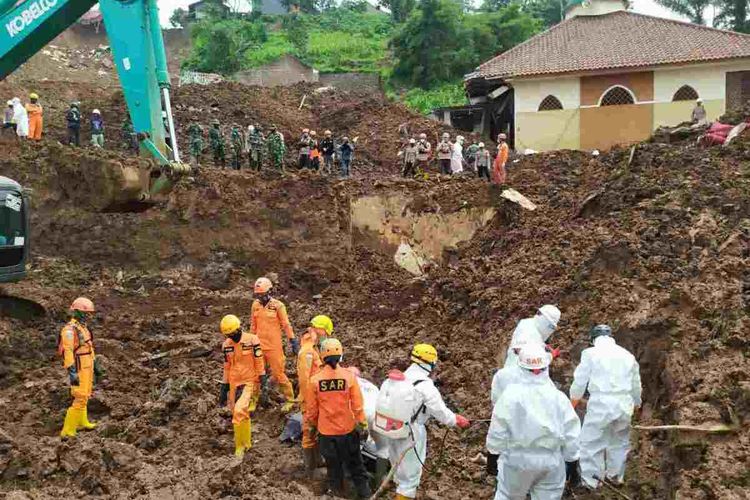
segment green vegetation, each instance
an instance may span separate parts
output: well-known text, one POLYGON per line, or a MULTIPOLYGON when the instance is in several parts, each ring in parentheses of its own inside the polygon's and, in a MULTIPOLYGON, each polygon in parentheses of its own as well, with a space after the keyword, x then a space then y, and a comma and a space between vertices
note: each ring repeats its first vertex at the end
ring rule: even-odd
POLYGON ((467 103, 462 80, 457 82, 441 84, 428 90, 425 90, 418 87, 411 89, 404 95, 403 100, 404 104, 413 110, 418 111, 424 114, 428 114, 433 108, 452 106, 457 106, 467 103))
POLYGON ((481 11, 472 11, 471 3, 466 0, 381 0, 381 4, 391 10, 391 14, 367 12, 368 6, 361 0, 346 0, 337 8, 328 0, 308 0, 300 6, 301 12, 284 16, 269 16, 217 13, 197 22, 191 22, 184 11, 176 11, 171 22, 182 25, 191 24, 192 52, 184 64, 185 69, 230 75, 238 71, 264 66, 289 53, 323 73, 346 72, 379 73, 384 77, 390 95, 405 102, 407 106, 424 113, 435 107, 465 104, 462 77, 482 62, 529 38, 549 23, 559 14, 559 0, 502 0, 485 0, 481 11))

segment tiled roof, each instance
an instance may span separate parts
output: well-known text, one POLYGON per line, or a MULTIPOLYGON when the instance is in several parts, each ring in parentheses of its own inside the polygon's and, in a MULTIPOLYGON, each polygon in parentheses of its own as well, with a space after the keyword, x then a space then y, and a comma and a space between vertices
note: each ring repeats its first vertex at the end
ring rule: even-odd
POLYGON ((720 30, 683 22, 659 18, 623 11, 594 16, 579 16, 569 19, 480 65, 475 72, 467 76, 467 80, 475 78, 503 78, 575 72, 583 72, 617 68, 626 68, 750 57, 750 35, 720 30))

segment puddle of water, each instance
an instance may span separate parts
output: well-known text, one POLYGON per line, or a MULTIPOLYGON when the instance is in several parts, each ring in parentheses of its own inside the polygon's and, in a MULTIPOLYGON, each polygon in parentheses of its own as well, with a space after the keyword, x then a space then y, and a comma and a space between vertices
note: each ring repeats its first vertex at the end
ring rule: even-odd
POLYGON ((402 195, 362 197, 352 202, 351 211, 352 235, 360 242, 374 249, 392 254, 397 265, 415 275, 421 275, 426 264, 430 263, 441 264, 443 249, 471 239, 477 230, 482 227, 493 218, 496 212, 495 208, 471 208, 448 214, 427 213, 415 214, 405 209, 412 199, 402 195))

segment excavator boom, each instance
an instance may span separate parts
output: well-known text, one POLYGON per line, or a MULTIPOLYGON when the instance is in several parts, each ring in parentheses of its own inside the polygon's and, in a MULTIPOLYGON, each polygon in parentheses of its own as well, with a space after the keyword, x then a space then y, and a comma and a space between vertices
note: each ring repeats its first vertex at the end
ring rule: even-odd
MULTIPOLYGON (((172 149, 168 148, 165 140, 166 132, 161 110, 166 110, 170 136, 176 138, 169 96, 170 83, 156 0, 100 0, 100 7, 115 63, 134 129, 138 136, 142 151, 146 151, 158 161, 162 170, 171 175, 187 172, 188 167, 180 163, 176 139, 172 145, 172 149)), ((91 0, 27 0, 17 5, 15 0, 0 0, 0 81, 77 20, 80 16, 97 3, 91 0)), ((168 183, 161 181, 151 188, 161 189, 168 183)))

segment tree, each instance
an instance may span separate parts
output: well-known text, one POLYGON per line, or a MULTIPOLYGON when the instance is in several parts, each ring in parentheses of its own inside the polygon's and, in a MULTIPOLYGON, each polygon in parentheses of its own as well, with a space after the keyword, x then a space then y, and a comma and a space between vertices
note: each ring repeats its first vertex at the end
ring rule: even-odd
POLYGON ((540 20, 546 29, 557 24, 564 19, 566 0, 522 0, 520 4, 523 11, 540 20))
POLYGON ((192 25, 191 36, 193 48, 191 55, 184 63, 184 67, 197 71, 219 73, 227 75, 235 72, 242 68, 246 51, 261 44, 267 40, 267 33, 264 25, 260 20, 253 22, 242 19, 221 20, 209 17, 192 25))
POLYGON ((471 41, 469 45, 471 52, 467 57, 467 65, 462 67, 462 74, 470 71, 480 63, 519 44, 538 33, 542 26, 542 22, 522 10, 519 4, 511 4, 496 11, 479 15, 466 16, 464 27, 466 33, 465 38, 471 41))
POLYGON ((711 0, 655 0, 661 5, 667 8, 675 13, 688 18, 692 23, 699 24, 705 24, 705 20, 704 13, 706 9, 712 2, 711 0))
POLYGON ((419 6, 411 14, 407 20, 398 30, 391 41, 395 62, 393 73, 397 79, 426 89, 438 82, 448 81, 455 77, 455 70, 459 57, 459 51, 463 43, 461 36, 463 15, 461 4, 453 0, 422 0, 419 6))
POLYGON ((750 20, 748 17, 748 4, 747 0, 716 0, 716 6, 720 9, 719 14, 715 15, 714 26, 718 27, 744 33, 750 33, 750 20))
POLYGON ((288 40, 292 43, 300 54, 303 55, 307 50, 309 39, 309 33, 307 25, 301 15, 297 14, 292 14, 284 18, 282 24, 286 32, 288 40))
POLYGON ((416 0, 380 0, 379 5, 390 10, 392 19, 397 23, 402 23, 406 21, 416 5, 416 0))
POLYGON ((176 8, 173 12, 169 19, 170 23, 173 27, 182 28, 186 28, 189 23, 189 15, 188 11, 182 8, 176 8))

